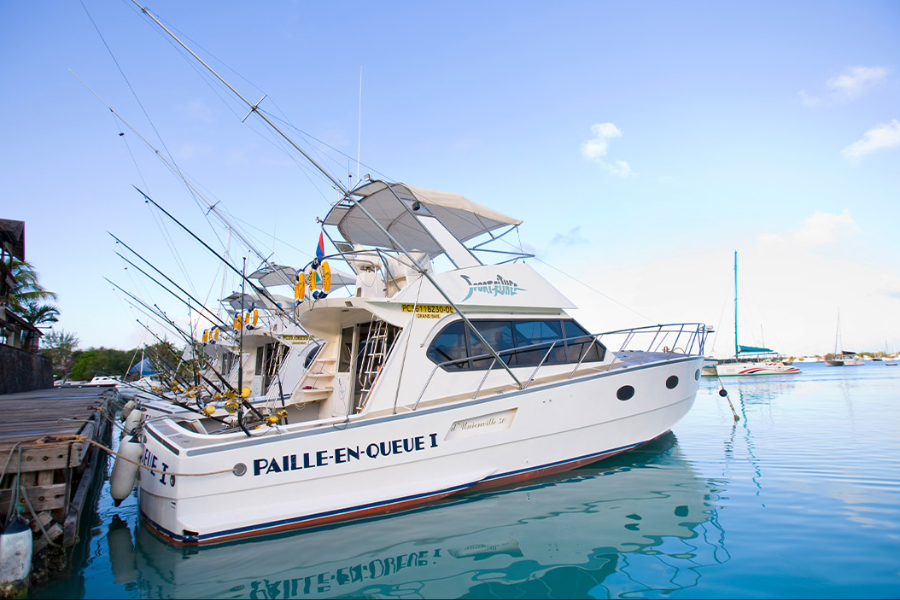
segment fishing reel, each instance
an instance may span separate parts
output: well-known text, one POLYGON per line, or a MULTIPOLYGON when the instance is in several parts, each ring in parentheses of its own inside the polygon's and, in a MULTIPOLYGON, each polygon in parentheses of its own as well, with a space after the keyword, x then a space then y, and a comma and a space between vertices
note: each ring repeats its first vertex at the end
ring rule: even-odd
POLYGON ((274 414, 271 414, 265 417, 265 424, 271 427, 278 425, 288 414, 287 410, 282 409, 278 411, 274 414))

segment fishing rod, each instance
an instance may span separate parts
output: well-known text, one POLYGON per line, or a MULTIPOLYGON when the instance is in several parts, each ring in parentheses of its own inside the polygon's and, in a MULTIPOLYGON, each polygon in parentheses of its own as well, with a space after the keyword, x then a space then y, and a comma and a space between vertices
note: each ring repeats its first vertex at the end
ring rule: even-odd
MULTIPOLYGON (((332 183, 343 195, 344 199, 350 202, 372 221, 391 242, 398 249, 410 260, 415 269, 429 281, 456 311, 478 339, 485 345, 511 378, 516 382, 517 386, 521 389, 523 385, 512 371, 480 333, 441 287, 437 283, 428 271, 419 264, 409 253, 365 207, 351 195, 350 191, 325 169, 321 166, 280 129, 263 113, 258 110, 258 105, 266 96, 255 104, 251 103, 166 27, 152 14, 136 0, 131 0, 134 4, 211 73, 250 108, 250 112, 244 120, 252 114, 256 114, 268 125, 304 157, 332 183)), ((391 188, 388 184, 388 189, 393 193, 391 188)))
MULTIPOLYGON (((180 402, 176 399, 166 399, 174 404, 188 410, 212 419, 216 421, 227 425, 227 423, 224 419, 210 415, 202 411, 192 407, 186 403, 180 402)), ((138 320, 136 320, 139 324, 164 345, 168 345, 168 342, 159 338, 150 328, 142 323, 138 320)), ((171 365, 167 364, 158 354, 157 357, 163 364, 166 368, 171 369, 171 365)), ((215 388, 214 384, 204 377, 204 380, 215 388)), ((199 401, 199 396, 197 400, 199 401)))
MULTIPOLYGON (((227 327, 227 324, 209 310, 198 300, 165 274, 113 234, 111 232, 107 232, 118 243, 122 245, 146 264, 173 285, 190 299, 195 302, 200 309, 212 316, 211 322, 214 320, 220 324, 227 327)), ((120 254, 118 255, 144 274, 142 270, 120 254)), ((158 282, 155 282, 165 289, 167 289, 158 282)))
MULTIPOLYGON (((155 308, 150 306, 120 286, 119 286, 107 278, 103 277, 110 283, 133 300, 137 302, 152 314, 162 318, 174 332, 184 338, 187 343, 193 348, 195 343, 193 339, 188 337, 173 321, 166 316, 164 312, 157 305, 155 308)), ((234 392, 234 389, 226 380, 219 375, 217 371, 213 370, 222 381, 234 392)), ((190 385, 180 380, 180 384, 190 387, 190 385)), ((218 387, 209 382, 217 391, 221 392, 218 387)), ((158 339, 158 335, 152 334, 158 339)), ((172 368, 170 364, 168 368, 172 368)))
MULTIPOLYGON (((191 304, 173 292, 168 288, 131 261, 118 252, 115 253, 126 262, 159 286, 165 291, 185 305, 189 308, 191 308, 191 304)), ((227 324, 222 321, 217 317, 214 318, 223 326, 227 326, 227 324)))
MULTIPOLYGON (((175 175, 183 182, 194 197, 201 199, 208 208, 207 213, 212 212, 227 229, 234 233, 243 244, 261 260, 260 261, 277 273, 275 266, 268 262, 268 258, 261 253, 217 208, 219 202, 213 203, 199 190, 191 183, 178 167, 171 162, 138 131, 106 102, 76 74, 70 70, 75 77, 103 104, 108 108, 110 112, 139 138, 165 165, 175 175)), ((291 285, 292 281, 287 276, 279 274, 285 285, 291 285)))
MULTIPOLYGON (((242 395, 243 388, 240 383, 243 371, 243 365, 240 363, 239 372, 239 385, 240 391, 236 390, 213 368, 213 370, 217 375, 230 389, 240 399, 239 406, 244 405, 254 413, 261 420, 265 421, 265 416, 242 395)), ((157 305, 156 307, 163 318, 184 337, 188 340, 192 348, 192 353, 195 351, 193 339, 188 337, 157 305)), ((250 437, 251 435, 244 425, 241 412, 239 407, 238 418, 238 423, 243 431, 250 437)), ((241 328, 241 340, 243 335, 243 325, 241 328)))
POLYGON ((242 282, 248 283, 255 293, 271 302, 272 306, 266 308, 277 310, 305 332, 306 331, 296 320, 293 315, 280 306, 280 303, 263 287, 259 287, 205 242, 179 221, 172 215, 136 186, 132 186, 145 198, 145 202, 150 202, 157 208, 202 245, 241 278, 242 282))
MULTIPOLYGON (((192 352, 192 356, 196 356, 197 349, 197 345, 194 339, 190 337, 170 319, 165 314, 157 305, 157 308, 164 318, 188 343, 191 347, 192 352)), ((215 375, 228 387, 231 392, 239 396, 241 395, 239 391, 234 388, 212 365, 207 364, 208 368, 212 370, 215 375)), ((220 393, 222 393, 220 389, 207 379, 203 377, 205 381, 209 383, 220 393)), ((259 415, 261 419, 263 417, 259 415)))

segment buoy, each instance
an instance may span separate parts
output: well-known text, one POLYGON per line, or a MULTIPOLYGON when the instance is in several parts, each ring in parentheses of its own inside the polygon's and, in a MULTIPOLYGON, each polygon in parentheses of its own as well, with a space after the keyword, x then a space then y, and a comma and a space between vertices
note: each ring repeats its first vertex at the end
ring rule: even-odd
POLYGON ((27 589, 32 565, 33 538, 32 531, 21 517, 16 516, 13 520, 0 535, 0 596, 7 597, 19 596, 27 589))
POLYGON ((142 453, 142 446, 133 436, 119 446, 118 452, 119 456, 115 460, 110 478, 111 495, 117 508, 122 501, 128 497, 135 485, 139 468, 138 464, 142 453), (122 456, 135 462, 134 463, 122 460, 122 456))
POLYGON ((118 514, 114 514, 108 530, 107 539, 109 550, 109 555, 114 583, 118 585, 125 585, 136 580, 138 572, 132 535, 127 523, 118 514))
POLYGON ((141 423, 144 416, 144 412, 138 409, 131 411, 123 426, 125 435, 129 435, 133 434, 135 430, 141 423))
POLYGON ((137 405, 134 400, 129 400, 123 407, 120 415, 122 420, 123 421, 127 420, 128 417, 131 413, 136 407, 137 405))

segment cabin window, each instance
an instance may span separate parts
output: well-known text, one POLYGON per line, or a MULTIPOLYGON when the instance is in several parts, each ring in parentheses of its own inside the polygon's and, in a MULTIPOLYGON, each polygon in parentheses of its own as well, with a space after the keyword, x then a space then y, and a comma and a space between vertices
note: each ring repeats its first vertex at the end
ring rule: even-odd
POLYGON ((564 321, 565 333, 567 340, 567 346, 568 362, 572 362, 577 363, 598 362, 603 360, 605 353, 605 349, 599 342, 592 344, 593 338, 583 327, 574 321, 564 321))
MULTIPOLYGON (((556 319, 540 320, 474 320, 473 324, 506 364, 512 367, 533 366, 540 364, 572 364, 601 361, 605 354, 605 348, 599 343, 592 343, 593 339, 582 327, 573 321, 556 319)), ((448 371, 489 369, 494 361, 488 349, 462 320, 448 325, 437 335, 427 351, 428 359, 437 364, 456 361, 442 366, 448 371)))
MULTIPOLYGON (((445 362, 466 358, 467 354, 465 330, 465 322, 457 321, 444 328, 433 341, 427 353, 428 358, 438 364, 445 362)), ((445 366, 449 370, 461 370, 470 368, 467 362, 461 361, 445 366)))
POLYGON ((527 346, 532 346, 527 350, 520 350, 517 354, 518 364, 523 366, 528 365, 539 365, 543 359, 544 364, 566 364, 566 347, 564 342, 560 342, 563 338, 561 321, 536 321, 518 321, 514 322, 516 346, 520 348, 527 346), (540 346, 533 346, 540 343, 540 346))
MULTIPOLYGON (((515 353, 509 351, 514 349, 513 333, 510 321, 482 321, 473 323, 483 337, 508 365, 517 365, 515 353)), ((467 332, 469 356, 489 355, 487 357, 471 360, 471 368, 478 370, 490 368, 494 359, 489 350, 478 338, 470 328, 464 326, 467 332)))

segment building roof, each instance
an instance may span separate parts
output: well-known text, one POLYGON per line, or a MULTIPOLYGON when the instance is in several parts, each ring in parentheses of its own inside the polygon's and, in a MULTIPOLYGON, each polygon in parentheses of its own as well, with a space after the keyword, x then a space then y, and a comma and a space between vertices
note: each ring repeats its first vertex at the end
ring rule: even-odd
POLYGON ((25 260, 25 225, 24 221, 20 221, 4 219, 0 219, 0 243, 14 256, 20 260, 25 260))

